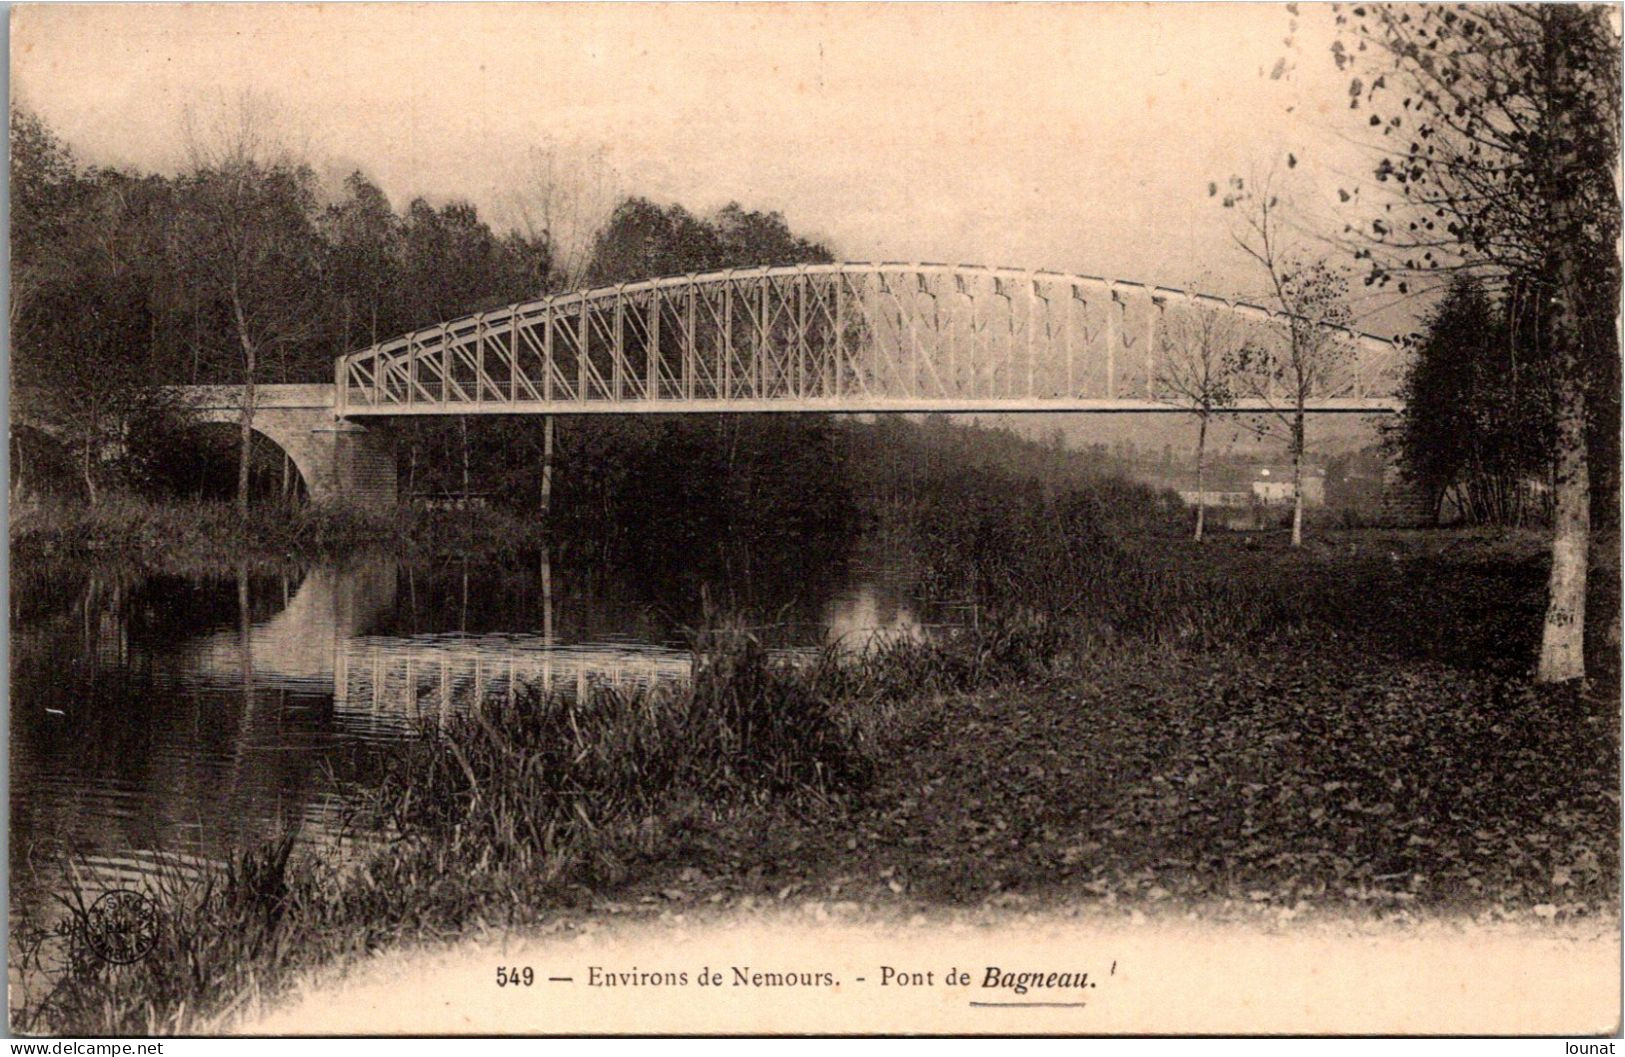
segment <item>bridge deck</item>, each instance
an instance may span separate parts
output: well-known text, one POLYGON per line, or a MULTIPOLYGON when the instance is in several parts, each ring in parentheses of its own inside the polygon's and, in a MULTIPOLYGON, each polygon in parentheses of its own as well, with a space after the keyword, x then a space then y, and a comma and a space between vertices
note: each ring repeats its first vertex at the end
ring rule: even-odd
MULTIPOLYGON (((943 399, 863 399, 844 396, 796 399, 730 399, 589 401, 473 401, 456 405, 418 404, 349 405, 341 411, 344 418, 373 418, 433 415, 561 415, 763 414, 825 413, 830 414, 940 413, 952 414, 1041 413, 1141 414, 1150 413, 1191 413, 1190 404, 1139 399, 943 399)), ((1306 402, 1305 410, 1318 414, 1391 414, 1402 410, 1404 403, 1395 397, 1316 398, 1306 402)), ((1223 413, 1263 413, 1277 410, 1280 405, 1249 397, 1223 406, 1223 413)))

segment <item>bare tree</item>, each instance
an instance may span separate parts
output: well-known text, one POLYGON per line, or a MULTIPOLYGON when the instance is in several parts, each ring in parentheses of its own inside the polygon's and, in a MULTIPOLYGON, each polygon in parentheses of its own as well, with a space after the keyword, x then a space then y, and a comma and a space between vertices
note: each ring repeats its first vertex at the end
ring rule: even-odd
POLYGON ((512 207, 529 239, 546 243, 550 254, 551 287, 566 290, 579 288, 586 280, 595 247, 623 193, 622 182, 602 147, 574 150, 551 141, 531 148, 521 188, 511 196, 512 207))
MULTIPOLYGON (((573 152, 552 141, 530 149, 524 187, 514 195, 513 205, 530 240, 546 242, 550 257, 550 284, 554 289, 575 290, 585 284, 595 249, 622 194, 621 180, 601 147, 573 152)), ((555 416, 546 415, 543 422, 543 458, 540 507, 543 515, 549 514, 553 483, 555 440, 555 416)))
POLYGON ((314 224, 315 202, 312 172, 298 163, 271 138, 268 113, 245 97, 208 132, 202 134, 189 114, 186 129, 191 169, 180 181, 180 214, 170 250, 205 310, 220 312, 236 346, 237 375, 242 385, 237 503, 239 516, 247 519, 256 386, 266 354, 313 335, 316 321, 318 243, 314 224))
POLYGON ((1315 395, 1332 391, 1338 370, 1354 353, 1346 331, 1349 321, 1347 280, 1323 261, 1311 261, 1293 250, 1276 189, 1274 172, 1251 184, 1239 177, 1231 177, 1222 205, 1238 212, 1238 222, 1232 233, 1237 246, 1264 271, 1275 310, 1283 317, 1284 332, 1273 340, 1247 342, 1236 354, 1230 366, 1239 389, 1269 409, 1256 423, 1259 434, 1285 439, 1292 459, 1293 503, 1292 546, 1301 546, 1303 515, 1302 465, 1305 449, 1305 405, 1315 395))
POLYGON ((1199 543, 1204 539, 1206 495, 1206 445, 1209 428, 1213 418, 1234 401, 1233 369, 1241 348, 1233 317, 1214 308, 1196 305, 1189 312, 1169 318, 1164 334, 1160 369, 1156 379, 1158 389, 1195 414, 1198 425, 1196 456, 1197 512, 1193 539, 1199 543))

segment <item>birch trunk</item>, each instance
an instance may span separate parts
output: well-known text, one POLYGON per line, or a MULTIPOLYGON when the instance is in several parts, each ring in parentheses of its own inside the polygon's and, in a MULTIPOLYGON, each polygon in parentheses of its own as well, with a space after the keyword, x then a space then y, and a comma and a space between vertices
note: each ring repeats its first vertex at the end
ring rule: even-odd
POLYGON ((1556 683, 1584 677, 1585 671, 1583 650, 1589 541, 1589 497, 1590 487, 1585 434, 1585 392, 1573 369, 1560 387, 1557 438, 1558 445, 1548 602, 1543 626, 1541 650, 1536 676, 1537 682, 1556 683))
POLYGON ((1304 451, 1304 422, 1301 406, 1294 419, 1292 441, 1293 475, 1293 490, 1294 504, 1291 541, 1293 547, 1301 546, 1303 521, 1302 464, 1304 451))
POLYGON ((1194 538, 1197 543, 1202 543, 1204 536, 1205 514, 1205 442, 1207 430, 1207 419, 1204 414, 1199 420, 1199 435, 1198 439, 1196 475, 1198 498, 1197 513, 1194 538))
MULTIPOLYGON (((1574 177, 1580 166, 1575 147, 1578 137, 1573 109, 1560 106, 1555 115, 1560 151, 1554 165, 1551 202, 1556 287, 1552 301, 1553 336, 1558 347, 1556 389, 1556 452, 1553 487, 1553 532, 1548 597, 1536 682, 1557 683, 1585 677, 1583 652, 1590 525, 1590 485, 1586 437, 1585 346, 1576 302, 1580 287, 1575 261, 1576 235, 1584 225, 1574 177)), ((1570 43, 1548 22, 1546 49, 1550 82, 1563 89, 1575 78, 1569 55, 1570 43)))

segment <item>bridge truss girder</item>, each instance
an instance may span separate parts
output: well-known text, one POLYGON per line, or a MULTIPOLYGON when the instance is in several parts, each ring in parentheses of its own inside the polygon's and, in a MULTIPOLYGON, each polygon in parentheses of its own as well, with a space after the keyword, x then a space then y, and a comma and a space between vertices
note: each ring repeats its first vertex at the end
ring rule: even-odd
MULTIPOLYGON (((1199 332, 1204 314, 1221 322, 1225 342, 1265 349, 1287 340, 1295 321, 1266 309, 1167 288, 1056 273, 946 265, 846 263, 732 270, 643 281, 516 304, 421 330, 339 359, 336 378, 338 415, 832 411, 1167 411, 1189 406, 1170 384, 1171 352, 1199 332)), ((1335 345, 1331 368, 1313 381, 1310 405, 1316 411, 1378 412, 1396 410, 1401 355, 1393 342, 1341 328, 1321 327, 1316 335, 1335 345)), ((1237 384, 1233 410, 1280 408, 1287 397, 1274 380, 1260 376, 1237 384)))

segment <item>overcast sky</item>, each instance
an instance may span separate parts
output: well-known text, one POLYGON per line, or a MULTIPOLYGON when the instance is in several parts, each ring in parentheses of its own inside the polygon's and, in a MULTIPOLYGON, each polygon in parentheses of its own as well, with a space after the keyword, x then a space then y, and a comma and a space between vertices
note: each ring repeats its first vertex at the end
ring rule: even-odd
MULTIPOLYGON (((499 222, 507 222, 533 147, 546 143, 575 156, 603 148, 626 189, 704 212, 730 201, 783 212, 793 229, 825 239, 843 259, 951 261, 1045 268, 1246 294, 1260 282, 1229 241, 1233 217, 1208 196, 1208 184, 1296 153, 1292 192, 1309 212, 1363 161, 1348 141, 1347 79, 1333 68, 1317 26, 1327 13, 1309 7, 1289 77, 1267 76, 1287 49, 1289 15, 1282 6, 1224 4, 652 6, 279 5, 151 6, 117 4, 12 9, 12 92, 90 162, 171 171, 181 163, 188 107, 204 122, 248 93, 275 114, 283 137, 330 177, 359 167, 402 206, 413 196, 466 197, 499 222)), ((1385 312, 1367 322, 1391 333, 1396 317, 1385 312)))
POLYGON ((361 168, 401 205, 412 196, 467 197, 498 218, 523 178, 528 148, 546 142, 573 152, 603 146, 629 189, 705 211, 730 201, 783 211, 793 226, 829 240, 844 258, 958 261, 1060 269, 1179 285, 1207 275, 1220 285, 1252 284, 1227 241, 1231 217, 1207 196, 1207 184, 1294 150, 1302 158, 1299 194, 1351 160, 1335 141, 1347 84, 1313 40, 1305 42, 1293 77, 1270 80, 1290 19, 1278 5, 870 6, 271 6, 48 6, 13 10, 13 91, 90 161, 171 170, 181 161, 185 109, 207 116, 249 92, 278 115, 286 136, 324 172, 361 168))

